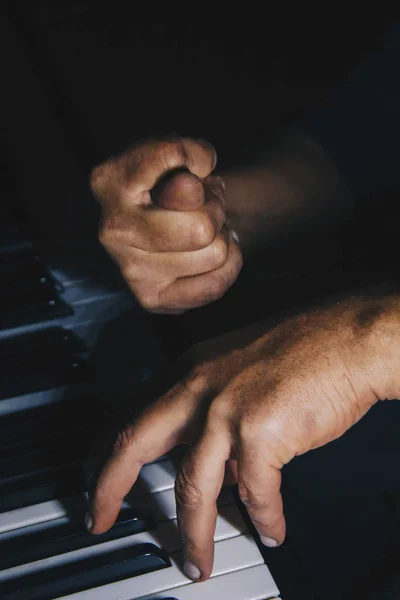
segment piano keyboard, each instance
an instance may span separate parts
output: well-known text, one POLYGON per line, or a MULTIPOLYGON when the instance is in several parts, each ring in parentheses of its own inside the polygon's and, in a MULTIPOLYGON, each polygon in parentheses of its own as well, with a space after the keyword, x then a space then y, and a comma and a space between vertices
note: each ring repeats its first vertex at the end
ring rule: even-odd
POLYGON ((95 372, 90 360, 90 352, 104 327, 126 309, 135 306, 132 298, 124 291, 109 289, 91 275, 75 279, 61 266, 44 262, 25 239, 19 244, 15 230, 0 249, 1 269, 5 276, 7 291, 2 300, 4 310, 0 328, 0 594, 2 600, 51 600, 57 598, 120 600, 194 600, 199 599, 262 600, 278 598, 279 591, 230 489, 223 488, 218 502, 219 510, 215 534, 215 562, 211 580, 200 584, 191 583, 183 574, 180 538, 177 527, 174 485, 180 458, 178 451, 144 466, 138 481, 127 498, 116 523, 110 531, 100 536, 90 536, 84 529, 83 522, 86 506, 86 490, 83 464, 96 430, 111 410, 99 402, 94 393, 95 372))
POLYGON ((78 274, 63 263, 62 255, 43 259, 40 251, 13 227, 2 226, 0 230, 0 271, 2 290, 0 321, 0 339, 7 337, 40 330, 45 326, 60 326, 75 333, 87 341, 95 342, 93 334, 98 332, 104 324, 114 318, 123 311, 134 307, 134 301, 120 283, 119 289, 114 280, 112 283, 90 273, 78 274))

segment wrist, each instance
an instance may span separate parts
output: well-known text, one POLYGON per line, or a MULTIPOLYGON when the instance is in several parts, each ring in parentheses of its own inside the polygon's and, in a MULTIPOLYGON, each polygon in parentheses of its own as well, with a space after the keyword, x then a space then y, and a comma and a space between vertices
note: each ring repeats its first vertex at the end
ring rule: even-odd
POLYGON ((296 235, 313 233, 316 228, 332 227, 333 223, 347 219, 352 212, 353 201, 344 181, 327 155, 319 145, 306 137, 295 132, 290 132, 274 140, 252 165, 223 173, 226 186, 227 216, 227 224, 239 234, 242 247, 268 247, 287 242, 296 235))
POLYGON ((379 400, 400 398, 400 293, 384 297, 376 298, 373 303, 369 302, 369 305, 365 311, 365 315, 370 315, 371 321, 369 339, 369 348, 373 357, 373 361, 369 370, 369 375, 371 379, 371 386, 379 400))

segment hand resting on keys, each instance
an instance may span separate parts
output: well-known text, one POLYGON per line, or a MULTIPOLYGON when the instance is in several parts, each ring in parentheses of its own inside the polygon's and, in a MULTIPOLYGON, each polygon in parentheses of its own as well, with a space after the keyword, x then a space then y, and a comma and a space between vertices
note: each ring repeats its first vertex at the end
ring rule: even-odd
POLYGON ((191 446, 182 464, 176 483, 178 521, 184 547, 185 573, 193 580, 202 581, 211 575, 213 563, 213 537, 217 513, 216 500, 221 488, 227 461, 235 461, 239 493, 264 544, 272 547, 281 544, 285 537, 285 522, 280 491, 281 468, 296 456, 335 440, 354 424, 379 400, 400 397, 400 383, 396 358, 399 354, 400 336, 400 295, 378 294, 376 289, 370 294, 333 300, 315 308, 272 322, 261 322, 250 327, 195 346, 178 360, 171 380, 160 382, 166 389, 134 420, 127 409, 124 423, 116 436, 94 487, 88 524, 91 532, 97 534, 107 531, 116 520, 124 497, 134 484, 143 465, 159 457, 181 442, 191 446))

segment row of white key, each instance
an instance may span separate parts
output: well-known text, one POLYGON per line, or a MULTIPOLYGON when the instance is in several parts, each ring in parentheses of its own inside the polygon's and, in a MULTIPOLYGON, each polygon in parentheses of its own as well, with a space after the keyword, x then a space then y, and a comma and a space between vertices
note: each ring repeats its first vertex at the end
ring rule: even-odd
MULTIPOLYGON (((171 557, 172 566, 155 572, 142 575, 66 596, 72 600, 131 600, 145 596, 154 595, 167 590, 179 596, 179 590, 174 589, 183 586, 188 586, 188 580, 182 572, 181 568, 182 562, 182 556, 178 553, 171 557)), ((263 566, 263 598, 273 598, 279 595, 279 591, 268 569, 263 563, 263 559, 253 538, 249 535, 240 535, 231 539, 221 541, 215 544, 214 566, 212 576, 214 578, 236 572, 243 572, 255 566, 263 566)), ((225 597, 225 593, 221 588, 219 598, 225 597)), ((204 584, 193 584, 193 586, 201 586, 204 584)))
MULTIPOLYGON (((270 598, 274 600, 281 600, 277 597, 268 595, 268 591, 273 594, 275 593, 271 584, 269 572, 265 565, 260 565, 254 567, 210 578, 208 581, 197 584, 191 583, 178 588, 157 593, 156 600, 161 600, 166 598, 175 597, 179 600, 216 600, 266 600, 270 598)), ((155 600, 154 595, 147 595, 139 598, 132 597, 132 600, 155 600)))
MULTIPOLYGON (((220 581, 222 586, 217 597, 225 596, 225 585, 231 585, 227 575, 239 571, 244 576, 249 568, 259 565, 258 576, 248 588, 248 595, 239 595, 239 589, 235 592, 238 599, 275 598, 278 594, 277 588, 252 537, 246 534, 246 525, 228 488, 222 491, 215 535, 216 547, 215 563, 212 579, 206 584, 190 584, 181 571, 181 562, 178 550, 180 544, 176 520, 176 508, 174 492, 174 484, 177 471, 177 461, 167 459, 146 465, 142 470, 139 485, 135 486, 131 495, 135 506, 146 509, 158 523, 154 530, 115 540, 32 563, 12 568, 0 573, 1 580, 69 562, 75 559, 100 554, 108 550, 112 550, 142 543, 153 543, 159 547, 163 547, 173 557, 173 566, 154 573, 150 573, 83 592, 70 596, 76 598, 132 599, 165 591, 164 598, 174 594, 166 593, 181 585, 185 599, 189 592, 208 584, 211 589, 216 586, 212 581, 220 581)), ((53 519, 66 517, 70 507, 68 502, 58 501, 50 501, 40 505, 23 508, 0 515, 0 541, 16 536, 23 535, 25 526, 31 530, 44 527, 53 519)), ((82 499, 74 499, 71 503, 82 504, 82 499)))

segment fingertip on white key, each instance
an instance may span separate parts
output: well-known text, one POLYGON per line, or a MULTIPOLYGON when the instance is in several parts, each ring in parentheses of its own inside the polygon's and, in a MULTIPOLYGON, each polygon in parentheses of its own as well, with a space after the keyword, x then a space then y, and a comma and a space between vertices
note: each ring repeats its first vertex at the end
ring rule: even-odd
POLYGON ((270 548, 274 548, 278 546, 278 542, 272 538, 265 536, 261 536, 260 534, 260 539, 262 543, 266 546, 270 548))
POLYGON ((183 570, 186 576, 193 581, 200 579, 201 575, 200 571, 197 567, 187 560, 186 559, 183 566, 183 570))

